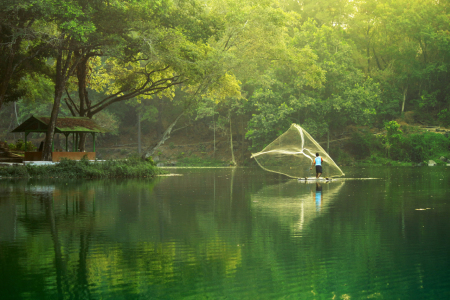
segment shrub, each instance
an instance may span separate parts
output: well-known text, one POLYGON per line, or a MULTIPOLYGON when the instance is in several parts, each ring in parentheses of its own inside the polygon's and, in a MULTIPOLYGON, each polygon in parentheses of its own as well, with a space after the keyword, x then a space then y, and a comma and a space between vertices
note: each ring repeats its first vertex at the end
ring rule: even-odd
POLYGON ((444 153, 448 152, 450 144, 450 140, 441 134, 429 132, 425 132, 420 134, 412 134, 404 138, 402 147, 403 153, 410 161, 417 162, 421 162, 444 153))
MULTIPOLYGON (((22 139, 18 139, 15 145, 14 143, 8 144, 9 149, 12 150, 21 151, 25 151, 25 143, 22 139)), ((26 143, 27 147, 27 151, 33 151, 37 149, 37 147, 31 142, 29 141, 26 143)))
POLYGON ((163 171, 155 167, 151 162, 140 159, 116 160, 110 160, 102 162, 90 162, 86 156, 81 160, 77 161, 62 159, 59 164, 51 165, 35 165, 29 164, 25 166, 21 166, 4 168, 0 168, 0 176, 9 177, 26 177, 53 178, 57 177, 62 178, 103 178, 126 177, 151 177, 155 175, 163 173, 163 171))

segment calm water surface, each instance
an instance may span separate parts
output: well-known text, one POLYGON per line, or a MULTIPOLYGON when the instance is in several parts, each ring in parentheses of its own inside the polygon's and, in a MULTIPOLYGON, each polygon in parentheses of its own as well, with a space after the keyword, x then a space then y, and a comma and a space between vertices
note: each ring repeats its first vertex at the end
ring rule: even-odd
POLYGON ((339 180, 329 183, 306 183, 256 169, 170 169, 181 176, 160 177, 155 180, 53 181, 26 180, 22 181, 0 180, 0 299, 450 299, 450 168, 424 167, 420 168, 357 168, 344 170, 349 178, 381 178, 374 180, 339 180))

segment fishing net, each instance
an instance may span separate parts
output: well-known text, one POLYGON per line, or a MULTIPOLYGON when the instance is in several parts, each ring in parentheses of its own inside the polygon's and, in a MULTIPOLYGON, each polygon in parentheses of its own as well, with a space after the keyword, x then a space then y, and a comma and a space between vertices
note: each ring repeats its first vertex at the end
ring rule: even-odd
POLYGON ((316 141, 302 128, 296 124, 292 124, 290 128, 260 152, 251 155, 263 169, 268 171, 286 175, 295 178, 302 178, 315 177, 315 168, 310 170, 313 160, 318 152, 323 159, 322 166, 323 170, 322 177, 339 177, 345 175, 332 159, 316 141))

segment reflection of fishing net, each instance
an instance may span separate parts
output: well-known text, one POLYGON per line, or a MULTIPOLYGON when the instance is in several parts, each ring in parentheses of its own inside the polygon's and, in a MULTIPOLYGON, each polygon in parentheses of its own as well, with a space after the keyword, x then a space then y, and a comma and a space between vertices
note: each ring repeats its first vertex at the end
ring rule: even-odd
POLYGON ((342 171, 318 143, 302 128, 296 124, 292 124, 290 128, 260 152, 251 155, 263 169, 269 171, 286 175, 295 178, 315 177, 315 169, 309 171, 317 151, 323 159, 322 167, 323 169, 323 177, 337 177, 345 175, 342 171))
POLYGON ((284 228, 289 228, 292 232, 292 236, 303 236, 298 234, 309 227, 308 225, 319 216, 318 211, 325 212, 329 210, 333 203, 339 196, 341 189, 345 185, 345 181, 337 179, 328 183, 319 183, 315 181, 305 181, 289 180, 281 184, 273 185, 267 185, 259 191, 251 195, 251 203, 252 209, 256 214, 260 213, 269 218, 276 218, 277 223, 282 224, 284 228), (321 190, 320 195, 322 196, 319 204, 317 201, 318 186, 321 190))

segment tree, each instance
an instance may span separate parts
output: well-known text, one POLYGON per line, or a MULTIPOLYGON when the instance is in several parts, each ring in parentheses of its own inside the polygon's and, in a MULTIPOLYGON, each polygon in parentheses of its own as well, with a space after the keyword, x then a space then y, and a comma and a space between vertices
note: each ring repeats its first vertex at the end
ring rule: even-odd
POLYGON ((25 95, 26 91, 20 83, 20 80, 28 74, 39 72, 49 75, 49 69, 45 67, 43 51, 46 47, 35 41, 45 38, 45 33, 41 31, 37 28, 36 23, 42 21, 45 8, 45 3, 29 0, 21 1, 20 5, 16 1, 8 0, 0 2, 0 68, 2 71, 0 75, 0 110, 4 102, 16 101, 21 97, 25 95))
POLYGON ((303 23, 291 40, 291 45, 299 51, 303 49, 310 49, 316 58, 315 67, 322 72, 321 82, 310 82, 307 78, 297 75, 285 66, 277 66, 267 72, 266 76, 267 80, 255 85, 255 91, 249 99, 255 109, 248 127, 247 138, 251 140, 253 147, 259 149, 263 147, 287 130, 292 123, 297 123, 304 127, 313 137, 320 137, 332 129, 337 129, 349 124, 367 124, 374 113, 378 100, 379 91, 377 83, 367 77, 357 68, 357 64, 353 57, 352 45, 343 39, 339 30, 325 25, 320 26, 313 20, 303 23))
POLYGON ((70 77, 75 71, 85 54, 99 48, 91 36, 96 32, 96 27, 90 20, 92 16, 96 11, 95 3, 91 5, 82 1, 61 2, 57 1, 50 6, 51 10, 49 17, 56 26, 57 30, 54 36, 55 41, 50 40, 55 58, 55 78, 54 76, 55 88, 54 101, 43 149, 42 160, 51 160, 51 147, 57 119, 60 108, 60 101, 67 83, 70 77))
POLYGON ((116 30, 115 27, 109 28, 105 25, 110 23, 110 14, 104 12, 93 20, 96 27, 105 29, 101 33, 101 39, 95 39, 102 51, 87 52, 81 60, 77 67, 76 79, 78 100, 68 90, 66 102, 73 115, 92 117, 112 104, 131 99, 141 100, 150 98, 157 94, 171 100, 174 95, 174 87, 182 83, 189 84, 199 84, 197 94, 203 90, 204 85, 201 78, 204 71, 203 66, 208 59, 208 46, 206 41, 211 35, 216 25, 214 18, 207 14, 199 3, 195 0, 174 2, 166 1, 160 2, 148 1, 129 6, 127 10, 121 13, 113 12, 115 19, 126 25, 127 30, 116 30), (88 84, 91 89, 104 94, 103 98, 95 102, 91 101, 87 90, 88 84))

